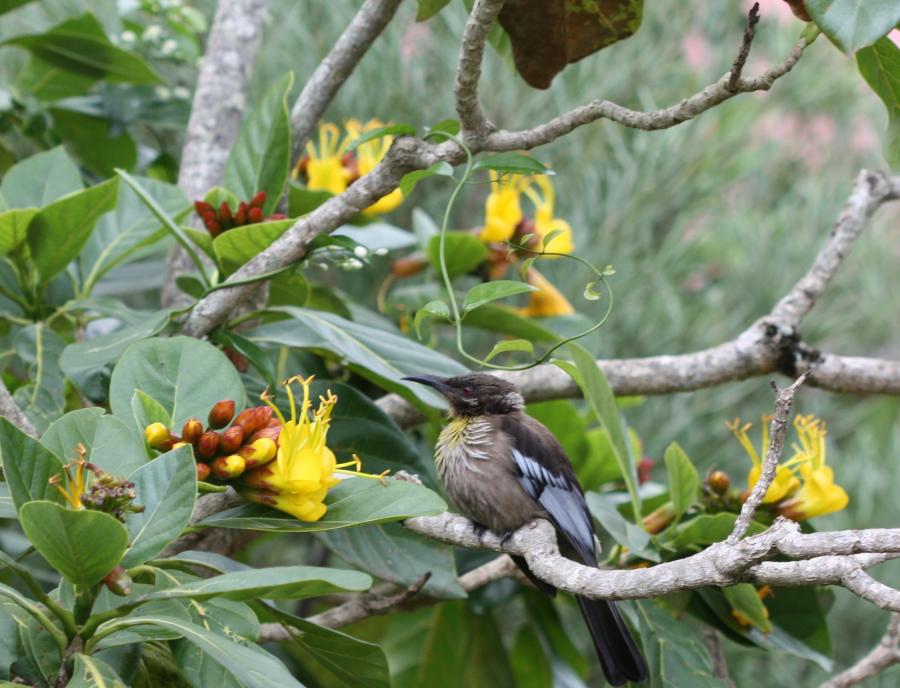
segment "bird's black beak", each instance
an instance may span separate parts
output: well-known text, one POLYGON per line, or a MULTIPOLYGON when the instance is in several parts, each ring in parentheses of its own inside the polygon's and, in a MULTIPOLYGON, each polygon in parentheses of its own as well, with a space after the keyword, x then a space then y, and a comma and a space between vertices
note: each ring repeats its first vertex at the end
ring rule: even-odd
POLYGON ((447 395, 451 388, 446 384, 446 379, 438 376, 430 375, 416 375, 403 377, 402 379, 419 383, 433 388, 442 394, 447 395))

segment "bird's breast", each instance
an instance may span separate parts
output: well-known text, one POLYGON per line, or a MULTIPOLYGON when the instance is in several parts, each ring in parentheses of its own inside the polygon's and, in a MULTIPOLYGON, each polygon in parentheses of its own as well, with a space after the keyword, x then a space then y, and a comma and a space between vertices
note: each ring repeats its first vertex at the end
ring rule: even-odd
POLYGON ((441 433, 436 447, 435 458, 436 467, 442 479, 446 482, 449 475, 461 472, 480 472, 479 464, 490 459, 489 450, 493 427, 489 420, 476 418, 459 418, 450 421, 441 433))

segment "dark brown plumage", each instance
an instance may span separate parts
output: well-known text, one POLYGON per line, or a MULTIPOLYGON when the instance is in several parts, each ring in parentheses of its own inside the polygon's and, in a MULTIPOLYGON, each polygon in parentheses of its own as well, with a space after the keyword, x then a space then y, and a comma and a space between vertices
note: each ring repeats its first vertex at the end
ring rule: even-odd
MULTIPOLYGON (((451 407, 451 420, 442 432, 436 448, 436 466, 449 496, 461 512, 479 525, 502 535, 514 531, 537 517, 549 519, 561 533, 560 548, 563 555, 590 566, 597 566, 597 555, 592 521, 582 491, 570 462, 559 442, 544 425, 524 413, 524 400, 514 385, 489 374, 477 373, 446 379, 426 375, 407 378, 433 387, 447 398, 451 407)), ((617 686, 629 681, 644 681, 647 675, 646 665, 613 602, 576 597, 593 639, 604 673, 611 684, 617 686)), ((522 557, 514 557, 515 562, 540 590, 552 596, 556 591, 552 586, 536 578, 522 557)))

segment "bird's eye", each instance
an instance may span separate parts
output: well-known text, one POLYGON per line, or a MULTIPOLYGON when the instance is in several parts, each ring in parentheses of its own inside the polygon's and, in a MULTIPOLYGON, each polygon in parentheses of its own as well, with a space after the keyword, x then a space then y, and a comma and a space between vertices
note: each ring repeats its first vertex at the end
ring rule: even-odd
POLYGON ((466 396, 471 396, 474 394, 474 390, 472 386, 465 386, 463 389, 463 394, 466 396))

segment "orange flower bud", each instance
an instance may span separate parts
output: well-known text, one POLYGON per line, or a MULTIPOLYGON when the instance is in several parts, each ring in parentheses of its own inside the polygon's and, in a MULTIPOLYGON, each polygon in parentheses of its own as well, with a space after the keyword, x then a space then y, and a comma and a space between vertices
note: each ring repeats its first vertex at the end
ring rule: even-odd
POLYGON ((714 471, 707 477, 707 483, 709 487, 715 494, 724 495, 730 487, 730 479, 728 475, 721 471, 714 471))
POLYGON ((211 470, 208 464, 202 463, 196 463, 197 481, 204 481, 210 476, 211 470))
POLYGON ((234 425, 222 432, 219 439, 218 450, 219 454, 230 454, 236 451, 243 444, 244 436, 244 432, 241 426, 234 425))
POLYGON ((210 463, 211 472, 214 477, 220 480, 227 480, 235 478, 239 476, 244 472, 246 464, 244 458, 236 453, 231 455, 218 457, 210 463))
POLYGON ((212 458, 217 452, 219 441, 219 435, 214 431, 206 431, 200 437, 197 446, 197 456, 202 460, 207 460, 212 458))
POLYGON ((218 429, 226 427, 234 416, 235 404, 234 400, 223 400, 216 403, 212 408, 209 414, 208 419, 209 426, 214 429, 218 429))
POLYGON ((232 427, 239 426, 243 431, 245 436, 251 436, 256 430, 261 429, 264 425, 259 424, 255 406, 244 410, 234 418, 232 427))
POLYGON ((103 579, 105 586, 114 594, 120 596, 126 596, 132 593, 133 589, 132 579, 122 566, 118 566, 109 573, 103 579))
POLYGON ((169 429, 162 422, 156 422, 146 426, 144 433, 146 440, 149 446, 155 449, 160 449, 169 441, 170 437, 169 429))
POLYGON ((674 505, 670 502, 666 502, 650 514, 643 519, 643 525, 646 531, 651 534, 656 534, 662 531, 671 523, 675 516, 674 505))
POLYGON ((391 274, 396 278, 404 278, 413 276, 421 272, 429 265, 423 254, 415 254, 413 255, 400 258, 393 260, 390 267, 391 274))
POLYGON ((271 425, 255 432, 251 437, 251 443, 259 440, 260 439, 269 439, 274 442, 277 442, 282 429, 280 424, 273 426, 271 425))
POLYGON ((182 431, 182 441, 195 445, 196 445, 200 437, 203 433, 203 427, 201 422, 195 418, 191 418, 184 423, 182 431))
POLYGON ((275 442, 271 439, 265 437, 256 440, 250 444, 242 447, 238 452, 245 460, 247 470, 267 463, 274 459, 277 453, 277 447, 275 442))

